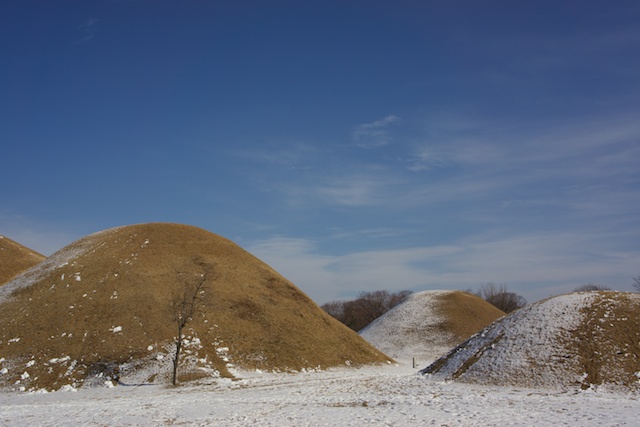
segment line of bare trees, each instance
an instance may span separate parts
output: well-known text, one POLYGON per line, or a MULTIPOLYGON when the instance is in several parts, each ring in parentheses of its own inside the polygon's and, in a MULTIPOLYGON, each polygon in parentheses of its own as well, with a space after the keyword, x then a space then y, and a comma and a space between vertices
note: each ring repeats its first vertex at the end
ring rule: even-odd
POLYGON ((572 291, 576 292, 580 292, 599 291, 607 291, 611 290, 611 288, 605 285, 590 283, 588 284, 582 285, 577 287, 572 291))
MULTIPOLYGON (((590 283, 583 285, 579 286, 574 289, 574 292, 595 291, 609 291, 613 289, 609 286, 598 284, 590 283)), ((640 276, 632 278, 633 282, 632 287, 636 292, 640 292, 640 276)))
POLYGON ((356 332, 361 330, 374 320, 395 306, 412 293, 412 291, 405 290, 394 293, 384 290, 369 292, 361 292, 356 299, 345 301, 330 301, 320 307, 329 314, 356 332))
POLYGON ((480 287, 480 288, 475 294, 506 313, 510 313, 528 304, 525 298, 513 292, 508 291, 506 284, 497 285, 494 283, 488 283, 480 287))
MULTIPOLYGON (((356 299, 343 301, 330 301, 320 306, 323 310, 353 330, 358 332, 399 303, 413 292, 406 290, 395 293, 384 290, 370 292, 361 292, 356 299)), ((475 294, 484 299, 504 312, 509 313, 528 304, 526 299, 516 293, 508 291, 506 285, 497 285, 492 282, 482 286, 475 294)))

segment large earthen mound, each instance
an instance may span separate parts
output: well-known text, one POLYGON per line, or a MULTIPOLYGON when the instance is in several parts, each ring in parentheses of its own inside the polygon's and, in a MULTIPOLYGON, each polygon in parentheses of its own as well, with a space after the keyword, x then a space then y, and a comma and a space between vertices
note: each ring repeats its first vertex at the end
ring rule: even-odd
POLYGON ((29 269, 45 259, 44 256, 6 237, 0 235, 0 285, 5 283, 17 275, 29 269))
POLYGON ((640 294, 616 292, 587 292, 564 295, 539 302, 523 308, 494 323, 422 371, 442 379, 484 384, 553 388, 590 387, 604 385, 611 388, 640 389, 640 294))
POLYGON ((180 380, 217 376, 233 377, 234 369, 284 371, 387 362, 388 358, 352 331, 325 313, 301 291, 271 268, 229 240, 195 227, 172 224, 146 224, 111 229, 88 236, 68 246, 0 288, 0 386, 30 389, 55 389, 105 381, 118 375, 123 383, 168 382, 178 331, 178 313, 193 301, 196 311, 183 329, 180 380))
POLYGON ((459 291, 426 291, 412 294, 399 304, 374 321, 360 332, 361 336, 381 351, 397 360, 406 361, 414 359, 420 363, 428 363, 443 355, 451 349, 505 314, 478 296, 459 291))

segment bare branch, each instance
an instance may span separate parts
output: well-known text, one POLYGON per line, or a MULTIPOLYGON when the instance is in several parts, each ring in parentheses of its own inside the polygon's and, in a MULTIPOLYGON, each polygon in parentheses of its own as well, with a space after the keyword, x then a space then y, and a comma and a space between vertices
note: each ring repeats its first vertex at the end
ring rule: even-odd
POLYGON ((507 314, 526 305, 527 303, 523 297, 512 292, 507 291, 507 287, 505 284, 497 285, 494 283, 487 283, 481 287, 479 291, 476 294, 507 314))
POLYGON ((356 300, 344 301, 333 301, 326 303, 321 306, 326 312, 353 330, 358 331, 363 328, 399 303, 413 292, 406 290, 395 293, 391 293, 386 290, 379 290, 370 292, 361 292, 356 300))
POLYGON ((205 286, 213 271, 213 266, 205 263, 201 260, 196 260, 196 264, 204 271, 196 275, 190 274, 179 273, 179 276, 189 276, 181 281, 184 286, 182 290, 174 300, 172 304, 174 312, 174 320, 177 326, 176 348, 173 361, 173 367, 172 384, 176 386, 177 380, 177 372, 182 344, 183 331, 187 323, 191 321, 196 313, 203 309, 205 298, 205 286))
POLYGON ((600 285, 591 283, 579 286, 574 289, 574 292, 579 292, 598 291, 604 291, 611 290, 611 288, 604 285, 600 285))

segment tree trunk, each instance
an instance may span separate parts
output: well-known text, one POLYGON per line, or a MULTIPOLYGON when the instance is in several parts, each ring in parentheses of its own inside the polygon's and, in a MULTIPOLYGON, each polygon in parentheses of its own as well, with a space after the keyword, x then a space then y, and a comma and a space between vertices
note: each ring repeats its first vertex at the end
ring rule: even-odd
POLYGON ((173 361, 173 365, 172 384, 175 386, 177 383, 177 374, 180 354, 182 341, 182 333, 183 325, 179 323, 178 333, 178 337, 176 341, 176 348, 174 357, 173 361))

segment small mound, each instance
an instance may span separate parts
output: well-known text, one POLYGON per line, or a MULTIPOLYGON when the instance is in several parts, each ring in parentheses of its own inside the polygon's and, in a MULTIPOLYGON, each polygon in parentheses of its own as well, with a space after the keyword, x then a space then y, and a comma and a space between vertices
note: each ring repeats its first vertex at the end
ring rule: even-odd
POLYGON ((462 291, 425 291, 410 295, 405 300, 374 321, 360 332, 360 335, 375 347, 397 360, 409 361, 414 358, 422 363, 426 361, 433 361, 498 318, 504 316, 503 312, 477 296, 462 291))
POLYGON ((86 237, 68 246, 0 288, 0 386, 29 389, 56 389, 70 385, 75 387, 118 378, 125 383, 168 383, 177 342, 182 346, 179 374, 180 381, 219 376, 233 377, 234 369, 258 369, 272 371, 288 371, 385 362, 390 360, 345 326, 328 315, 301 291, 271 268, 229 240, 195 227, 173 224, 144 224, 107 230, 86 237), (178 342, 180 318, 187 319, 178 342), (185 308, 194 308, 192 315, 185 317, 185 308))
POLYGON ((525 307, 494 323, 420 372, 430 374, 442 379, 474 383, 530 387, 560 388, 575 387, 588 388, 593 386, 604 385, 614 388, 640 389, 640 294, 616 292, 586 292, 558 296, 525 307))
POLYGON ((6 237, 0 235, 0 285, 4 284, 17 275, 36 265, 45 259, 44 256, 6 237))

